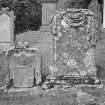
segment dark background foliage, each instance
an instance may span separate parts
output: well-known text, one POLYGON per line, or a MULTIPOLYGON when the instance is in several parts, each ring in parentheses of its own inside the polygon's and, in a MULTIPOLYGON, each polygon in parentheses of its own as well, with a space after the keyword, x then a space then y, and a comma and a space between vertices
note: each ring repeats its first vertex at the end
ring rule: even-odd
MULTIPOLYGON (((63 1, 64 4, 64 8, 82 8, 87 9, 89 4, 95 0, 59 0, 60 3, 61 1, 61 5, 63 1)), ((102 4, 103 2, 103 0, 97 0, 99 4, 102 4)))
POLYGON ((9 7, 9 9, 14 11, 14 15, 16 16, 15 23, 15 34, 18 34, 24 32, 28 30, 38 30, 41 24, 41 14, 42 14, 41 12, 42 8, 41 4, 39 0, 0 0, 0 8, 5 7, 9 7))
MULTIPOLYGON (((11 11, 12 10, 13 10, 16 17, 15 22, 15 34, 19 34, 25 32, 29 30, 33 30, 31 31, 37 30, 39 29, 41 25, 42 15, 42 9, 41 0, 0 0, 0 8, 5 7, 9 7, 11 11)), ((66 7, 67 8, 88 8, 88 4, 93 0, 58 0, 62 2, 63 1, 65 1, 64 4, 66 7)), ((101 5, 102 3, 102 1, 104 0, 98 0, 101 5)))

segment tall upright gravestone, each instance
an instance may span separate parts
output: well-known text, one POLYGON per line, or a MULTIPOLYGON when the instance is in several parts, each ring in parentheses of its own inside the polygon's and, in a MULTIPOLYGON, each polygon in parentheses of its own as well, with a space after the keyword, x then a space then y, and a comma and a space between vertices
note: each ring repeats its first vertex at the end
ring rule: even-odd
POLYGON ((13 11, 9 11, 9 9, 7 8, 1 8, 0 15, 0 86, 5 85, 7 75, 8 71, 8 70, 7 55, 6 55, 9 49, 11 49, 12 45, 14 41, 15 36, 14 35, 14 21, 15 17, 13 11))
POLYGON ((71 76, 76 75, 90 75, 95 76, 96 72, 96 69, 94 59, 94 50, 97 38, 97 20, 94 15, 94 14, 91 10, 83 9, 69 9, 65 10, 57 11, 54 15, 52 19, 53 25, 53 35, 55 35, 55 39, 54 50, 55 48, 54 55, 54 64, 55 68, 54 75, 56 76, 63 75, 67 75, 71 76))

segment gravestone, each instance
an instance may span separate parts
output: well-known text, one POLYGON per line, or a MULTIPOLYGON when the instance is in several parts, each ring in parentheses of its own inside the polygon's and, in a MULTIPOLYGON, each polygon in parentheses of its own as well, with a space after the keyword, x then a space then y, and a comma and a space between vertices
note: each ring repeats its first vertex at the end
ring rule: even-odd
POLYGON ((1 22, 0 27, 0 49, 1 51, 5 51, 5 52, 10 48, 12 43, 13 43, 15 38, 14 31, 14 23, 15 17, 13 11, 9 11, 8 8, 2 8, 0 12, 0 24, 1 22))
POLYGON ((83 9, 68 9, 66 10, 57 11, 52 19, 53 27, 53 35, 55 36, 54 47, 54 65, 55 69, 54 74, 56 76, 66 75, 73 76, 75 75, 79 76, 83 75, 89 75, 96 76, 96 69, 94 59, 94 50, 96 42, 97 36, 97 24, 95 23, 95 19, 96 20, 92 11, 91 10, 83 9))
POLYGON ((20 48, 18 49, 9 50, 8 54, 9 60, 9 69, 10 73, 9 77, 10 81, 12 78, 13 80, 14 87, 33 87, 35 84, 38 85, 41 83, 41 57, 38 51, 36 50, 20 48))
POLYGON ((14 36, 15 38, 14 33, 14 21, 15 17, 13 13, 13 11, 9 11, 8 8, 1 8, 0 15, 0 86, 5 85, 7 77, 8 71, 8 70, 7 55, 6 55, 9 49, 11 49, 12 45, 14 41, 14 36))
POLYGON ((10 42, 11 38, 10 40, 10 19, 8 15, 4 14, 3 13, 0 17, 0 23, 1 21, 0 28, 0 39, 1 37, 0 42, 10 42))

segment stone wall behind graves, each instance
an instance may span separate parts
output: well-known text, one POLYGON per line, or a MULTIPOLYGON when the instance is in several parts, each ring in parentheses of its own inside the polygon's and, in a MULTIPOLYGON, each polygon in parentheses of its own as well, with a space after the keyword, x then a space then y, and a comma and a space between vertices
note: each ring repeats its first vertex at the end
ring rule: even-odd
POLYGON ((42 70, 42 74, 44 75, 48 75, 49 73, 49 67, 50 67, 52 63, 51 59, 52 61, 53 51, 53 37, 51 33, 49 32, 44 32, 34 31, 30 31, 22 34, 19 34, 16 38, 16 43, 18 41, 22 41, 23 42, 28 41, 29 43, 30 48, 37 48, 39 50, 42 57, 42 64, 41 62, 42 70))

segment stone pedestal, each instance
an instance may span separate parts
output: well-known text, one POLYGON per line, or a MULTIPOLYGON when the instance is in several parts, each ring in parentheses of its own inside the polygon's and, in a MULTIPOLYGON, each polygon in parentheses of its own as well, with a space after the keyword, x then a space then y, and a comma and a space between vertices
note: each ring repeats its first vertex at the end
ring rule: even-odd
POLYGON ((2 52, 0 52, 0 87, 3 86, 5 86, 7 81, 6 78, 7 80, 8 70, 8 66, 7 61, 6 54, 2 52))
POLYGON ((50 28, 49 23, 52 21, 50 20, 53 13, 54 14, 55 13, 58 0, 42 0, 42 25, 40 31, 45 31, 43 32, 47 31, 45 32, 51 32, 51 28, 50 30, 51 26, 50 28))

